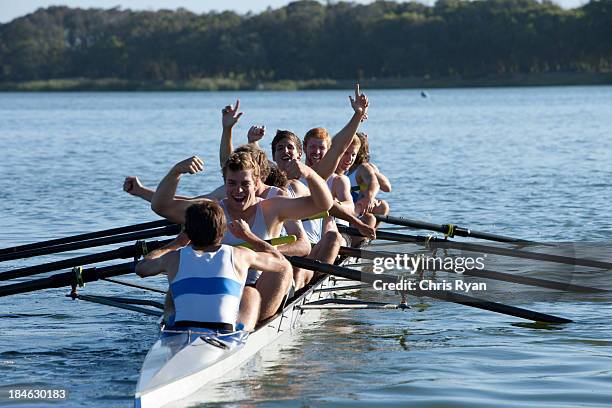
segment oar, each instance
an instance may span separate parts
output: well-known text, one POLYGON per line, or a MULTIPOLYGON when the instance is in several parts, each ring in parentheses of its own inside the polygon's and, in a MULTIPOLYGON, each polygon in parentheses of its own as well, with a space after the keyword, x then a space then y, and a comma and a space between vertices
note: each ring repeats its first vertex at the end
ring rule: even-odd
POLYGON ((84 269, 79 273, 74 271, 56 274, 49 277, 8 285, 0 286, 0 297, 30 292, 40 290, 75 285, 81 283, 91 282, 106 278, 133 273, 135 270, 135 262, 129 262, 111 266, 96 268, 95 267, 84 269))
MULTIPOLYGON (((612 263, 600 261, 563 256, 531 252, 527 251, 489 246, 480 244, 450 241, 433 237, 417 236, 381 231, 376 231, 376 239, 400 242, 414 243, 431 247, 452 248, 472 252, 489 253, 503 256, 537 260, 565 264, 607 269, 612 269, 612 263)), ((355 228, 338 225, 338 230, 353 236, 365 236, 355 228)))
MULTIPOLYGON (((4 261, 62 252, 90 247, 106 245, 106 243, 96 244, 95 238, 107 237, 137 231, 142 231, 159 227, 169 227, 172 234, 158 234, 161 235, 173 235, 175 231, 180 231, 178 226, 167 220, 159 220, 150 222, 88 233, 45 241, 8 248, 0 249, 0 262, 4 261), (82 246, 76 243, 81 241, 89 243, 82 246), (60 246, 74 242, 74 246, 60 246)), ((325 211, 313 215, 302 220, 302 221, 313 220, 329 216, 329 212, 325 211)), ((140 238, 139 237, 116 241, 109 239, 109 241, 98 241, 101 242, 116 243, 139 239, 150 238, 157 235, 145 235, 140 238)))
POLYGON ((143 239, 161 236, 176 235, 180 232, 182 226, 173 224, 165 227, 130 233, 76 242, 29 250, 2 255, 0 255, 0 261, 5 261, 42 255, 46 255, 51 254, 87 248, 102 246, 118 243, 143 239))
POLYGON ((138 231, 167 226, 173 224, 167 220, 159 220, 144 223, 110 229, 87 233, 44 241, 16 246, 14 247, 0 249, 0 255, 36 249, 70 243, 121 234, 138 231))
MULTIPOLYGON (((3 272, 0 273, 0 281, 30 276, 71 267, 87 265, 118 259, 137 258, 163 246, 172 241, 171 239, 160 241, 138 241, 133 245, 125 246, 112 250, 90 255, 81 256, 34 266, 21 268, 3 272)), ((270 244, 275 246, 283 244, 294 243, 297 239, 296 235, 290 235, 266 240, 270 244)), ((253 249, 251 245, 247 243, 241 243, 236 245, 253 249)))
POLYGON ((3 272, 0 273, 0 281, 30 276, 72 267, 92 264, 117 259, 138 258, 142 255, 161 247, 172 241, 172 239, 160 241, 138 241, 136 244, 122 247, 116 249, 95 254, 76 257, 59 261, 46 263, 34 266, 26 267, 3 272))
MULTIPOLYGON (((600 293, 609 292, 606 290, 543 279, 523 276, 489 270, 467 269, 462 273, 466 275, 526 285, 546 288, 564 291, 569 291, 585 293, 600 293)), ((340 254, 363 259, 371 259, 393 257, 406 255, 406 254, 394 252, 388 252, 372 251, 355 248, 343 247, 340 247, 340 254)), ((437 271, 449 271, 445 269, 433 269, 437 271)))
MULTIPOLYGON (((490 311, 521 318, 537 322, 552 323, 571 323, 572 320, 534 311, 490 301, 480 299, 470 296, 447 291, 435 290, 429 291, 418 289, 409 292, 417 296, 424 296, 490 311)), ((391 275, 370 273, 324 263, 318 261, 300 257, 288 256, 289 261, 295 266, 305 269, 313 270, 332 275, 367 283, 373 283, 377 281, 394 284, 398 282, 399 277, 391 275)))
POLYGON ((521 239, 495 234, 473 230, 451 224, 436 224, 400 217, 379 215, 375 215, 376 219, 381 222, 395 225, 399 225, 418 229, 422 229, 440 232, 449 237, 461 236, 500 242, 515 243, 534 244, 537 242, 521 239))

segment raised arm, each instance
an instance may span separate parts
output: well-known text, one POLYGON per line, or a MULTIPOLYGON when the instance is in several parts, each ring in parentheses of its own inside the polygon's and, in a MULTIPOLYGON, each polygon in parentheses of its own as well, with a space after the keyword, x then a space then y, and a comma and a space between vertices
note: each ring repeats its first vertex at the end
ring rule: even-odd
POLYGON ((360 92, 359 84, 355 84, 355 98, 349 97, 354 113, 346 126, 332 138, 332 143, 329 149, 322 159, 316 164, 313 167, 318 174, 324 179, 329 178, 335 171, 342 156, 351 143, 354 136, 358 129, 360 122, 367 118, 367 111, 369 104, 367 96, 360 92))
POLYGON ((233 127, 238 121, 242 115, 242 112, 238 112, 240 104, 240 100, 237 100, 235 106, 229 105, 222 109, 222 126, 223 128, 219 152, 220 164, 221 169, 229 156, 233 152, 232 139, 232 131, 233 127))
POLYGON ((203 168, 203 162, 198 156, 194 156, 176 164, 162 180, 159 185, 152 198, 151 205, 152 210, 159 215, 176 223, 184 224, 185 220, 185 212, 188 207, 194 203, 203 199, 182 199, 175 197, 177 187, 181 176, 186 173, 193 174, 200 172, 203 168))
POLYGON ((299 161, 295 160, 289 163, 287 170, 287 177, 298 179, 303 176, 308 183, 310 191, 310 195, 294 198, 284 197, 278 196, 262 202, 265 217, 270 220, 276 217, 277 221, 282 222, 286 220, 300 220, 321 212, 329 210, 334 202, 331 193, 327 187, 326 183, 315 171, 299 161))
MULTIPOLYGON (((150 203, 155 192, 155 190, 149 188, 144 186, 136 176, 127 176, 124 182, 123 189, 128 193, 134 196, 141 198, 146 201, 150 203)), ((174 197, 179 199, 183 199, 187 200, 192 198, 184 196, 178 195, 174 197)))
POLYGON ((124 191, 134 196, 139 197, 146 201, 151 202, 151 200, 155 191, 151 189, 144 186, 136 176, 127 176, 124 181, 123 188, 124 191))
POLYGON ((254 146, 259 148, 260 147, 258 142, 264 137, 265 133, 265 126, 262 126, 252 125, 247 134, 247 139, 249 144, 254 145, 254 146))

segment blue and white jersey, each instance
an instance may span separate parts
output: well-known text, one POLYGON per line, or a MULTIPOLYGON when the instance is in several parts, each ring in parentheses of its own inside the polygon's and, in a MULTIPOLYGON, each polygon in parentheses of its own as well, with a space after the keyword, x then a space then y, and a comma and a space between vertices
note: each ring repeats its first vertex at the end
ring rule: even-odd
POLYGON ((180 258, 178 271, 170 285, 175 311, 174 322, 186 321, 208 323, 222 323, 235 325, 245 282, 241 280, 234 266, 233 247, 224 244, 215 252, 195 251, 190 244, 180 250, 180 258))
POLYGON ((354 202, 356 202, 363 197, 363 195, 360 190, 356 189, 356 191, 352 190, 355 188, 360 186, 359 185, 356 178, 357 178, 357 173, 360 167, 359 165, 353 172, 347 173, 346 172, 346 176, 349 178, 351 189, 351 195, 353 199, 354 202))

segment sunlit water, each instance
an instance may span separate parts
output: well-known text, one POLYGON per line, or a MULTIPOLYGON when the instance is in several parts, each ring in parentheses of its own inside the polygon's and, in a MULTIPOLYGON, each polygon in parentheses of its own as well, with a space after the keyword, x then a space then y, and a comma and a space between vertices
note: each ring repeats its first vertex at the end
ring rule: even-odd
MULTIPOLYGON (((522 320, 449 303, 424 299, 409 299, 410 311, 327 311, 319 323, 308 327, 269 359, 257 358, 233 382, 220 385, 224 396, 217 404, 273 406, 404 406, 411 404, 422 406, 607 406, 612 396, 612 354, 611 301, 606 295, 560 295, 544 290, 491 282, 490 293, 472 294, 572 319, 577 323, 560 326, 529 325, 522 320)), ((452 222, 482 230, 540 241, 597 242, 601 246, 574 248, 575 254, 610 261, 612 178, 612 87, 606 87, 433 90, 425 100, 418 91, 371 91, 370 119, 362 126, 369 135, 373 160, 393 182, 393 193, 385 195, 395 214, 439 223, 452 222)), ((235 131, 236 143, 242 142, 251 123, 267 125, 266 150, 275 129, 290 129, 300 135, 315 125, 338 131, 351 115, 346 91, 302 92, 0 94, 0 248, 19 244, 156 219, 146 203, 124 193, 121 188, 125 175, 138 175, 145 184, 154 187, 173 163, 196 153, 208 164, 205 173, 182 179, 179 192, 190 195, 208 191, 221 183, 217 159, 221 108, 239 97, 245 113, 235 131)), ((67 289, 55 289, 0 299, 0 386, 66 388, 71 395, 61 406, 130 406, 141 362, 156 336, 155 318, 66 298, 67 289)), ((489 268, 602 286, 609 272, 491 257, 489 268)), ((88 284, 82 293, 149 296, 142 291, 100 282, 88 284)), ((0 272, 69 255, 1 262, 0 272)), ((369 290, 353 295, 364 299, 397 302, 398 297, 369 290)), ((148 282, 163 287, 163 279, 148 282)), ((95 253, 91 248, 77 254, 95 253)))

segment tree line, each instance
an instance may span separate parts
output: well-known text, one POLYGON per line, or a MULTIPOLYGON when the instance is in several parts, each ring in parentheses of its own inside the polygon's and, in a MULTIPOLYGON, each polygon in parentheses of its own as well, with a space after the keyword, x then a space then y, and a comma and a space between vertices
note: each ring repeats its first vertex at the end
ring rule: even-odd
POLYGON ((68 78, 116 78, 159 81, 199 78, 245 78, 251 80, 360 79, 368 78, 445 77, 475 78, 487 75, 570 72, 603 73, 612 72, 612 0, 592 1, 579 8, 566 10, 549 1, 521 0, 493 0, 485 1, 439 0, 432 7, 416 2, 377 1, 366 5, 343 2, 320 3, 316 1, 304 0, 256 14, 240 14, 229 12, 196 14, 185 10, 135 11, 118 9, 83 9, 63 7, 50 7, 0 25, 0 82, 68 78))

